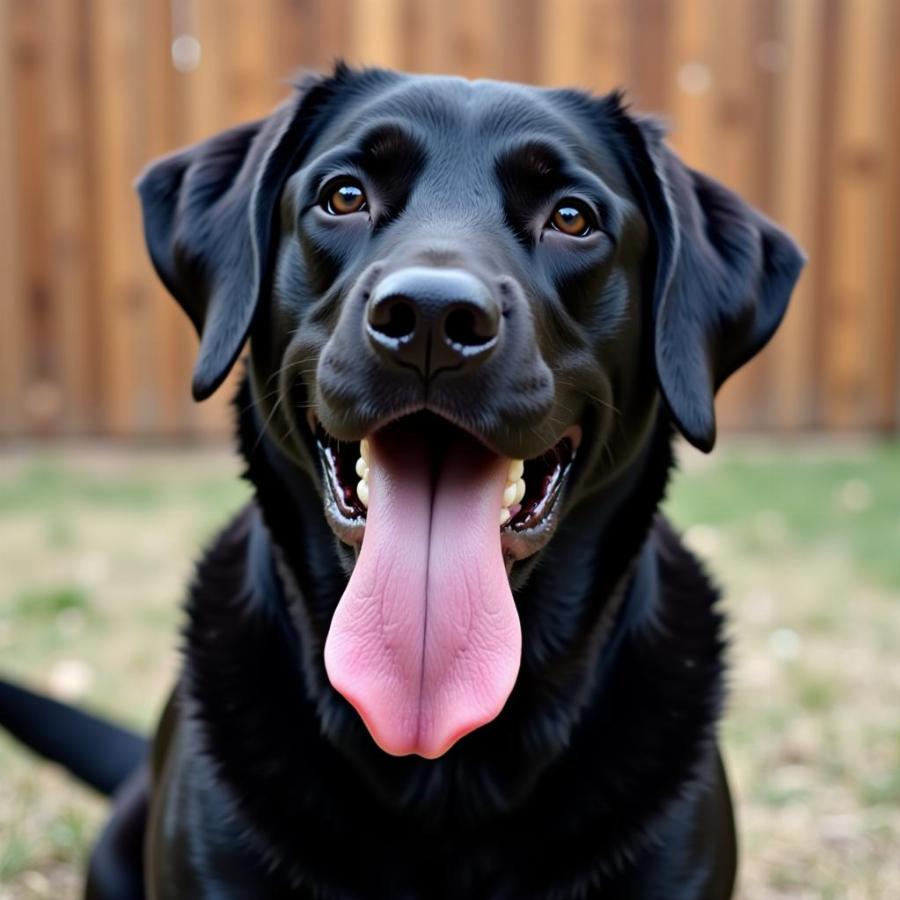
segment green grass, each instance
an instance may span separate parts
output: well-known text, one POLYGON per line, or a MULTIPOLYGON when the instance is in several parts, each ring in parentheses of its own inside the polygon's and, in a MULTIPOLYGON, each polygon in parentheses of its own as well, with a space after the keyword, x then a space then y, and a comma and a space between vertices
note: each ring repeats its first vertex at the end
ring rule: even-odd
POLYGON ((811 555, 842 555, 867 578, 876 578, 889 589, 900 589, 900 443, 883 443, 855 450, 846 456, 798 451, 768 451, 763 454, 733 449, 708 471, 700 470, 675 480, 668 505, 673 518, 686 526, 700 524, 726 529, 738 548, 752 554, 763 554, 784 545, 811 555))
POLYGON ((152 456, 139 455, 118 466, 112 475, 103 469, 102 460, 89 466, 67 463, 51 455, 46 455, 34 462, 17 461, 15 477, 0 479, 0 515, 23 513, 42 515, 49 527, 63 529, 64 541, 72 536, 65 528, 65 511, 87 507, 147 514, 177 504, 203 510, 208 520, 220 519, 248 495, 248 487, 231 472, 223 478, 224 461, 219 455, 211 469, 205 468, 195 453, 191 453, 187 467, 179 467, 177 460, 167 459, 164 465, 152 456))
POLYGON ((9 615, 14 618, 46 618, 55 616, 67 610, 87 611, 89 602, 86 591, 77 585, 60 585, 43 590, 36 590, 25 589, 14 596, 10 605, 9 615))
MULTIPOLYGON (((719 447, 710 461, 689 453, 671 488, 666 510, 722 586, 732 642, 729 712, 721 730, 737 805, 742 845, 741 896, 750 900, 781 898, 900 898, 900 539, 900 444, 779 446, 732 443, 719 447)), ((249 496, 234 460, 221 454, 98 452, 0 457, 0 669, 149 731, 177 668, 179 605, 195 559, 212 533, 249 496)), ((0 735, 0 900, 77 898, 84 861, 106 810, 106 804, 0 735)))

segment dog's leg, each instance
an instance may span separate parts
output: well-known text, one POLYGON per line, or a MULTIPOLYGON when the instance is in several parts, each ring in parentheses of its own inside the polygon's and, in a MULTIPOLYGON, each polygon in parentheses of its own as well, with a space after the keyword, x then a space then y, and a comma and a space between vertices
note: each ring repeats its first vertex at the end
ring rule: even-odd
POLYGON ((113 812, 103 830, 91 856, 85 894, 86 900, 144 900, 143 847, 148 808, 148 791, 149 775, 147 766, 142 766, 131 775, 115 795, 113 812))

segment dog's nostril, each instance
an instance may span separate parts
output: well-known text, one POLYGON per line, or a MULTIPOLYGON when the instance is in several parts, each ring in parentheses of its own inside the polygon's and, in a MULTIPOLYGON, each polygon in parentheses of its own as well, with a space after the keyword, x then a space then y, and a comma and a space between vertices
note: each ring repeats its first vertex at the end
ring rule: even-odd
POLYGON ((489 343, 496 335, 496 331, 489 319, 481 310, 466 306, 452 310, 446 317, 444 325, 444 331, 447 338, 451 343, 464 347, 478 347, 489 343))
POLYGON ((493 298, 485 283, 466 271, 412 266, 390 273, 374 288, 367 304, 365 326, 371 348, 391 365, 414 369, 426 380, 436 373, 446 370, 469 371, 487 360, 499 342, 502 323, 500 304, 493 298))
POLYGON ((410 337, 414 334, 416 325, 416 316, 414 308, 410 302, 402 298, 396 298, 388 302, 377 305, 371 312, 369 319, 370 325, 374 330, 387 337, 395 339, 401 339, 410 337))

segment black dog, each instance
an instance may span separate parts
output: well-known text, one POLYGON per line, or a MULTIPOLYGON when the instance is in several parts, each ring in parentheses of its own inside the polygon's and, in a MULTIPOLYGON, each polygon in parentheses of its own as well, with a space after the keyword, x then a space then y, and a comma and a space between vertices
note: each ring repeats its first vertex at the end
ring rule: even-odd
POLYGON ((240 442, 257 498, 221 533, 200 565, 189 601, 183 671, 145 765, 141 741, 9 686, 0 694, 0 716, 17 734, 103 790, 118 791, 116 809, 91 862, 89 897, 220 898, 727 898, 733 890, 735 847, 730 801, 714 733, 723 698, 722 635, 714 588, 657 511, 670 474, 673 429, 705 451, 715 443, 714 393, 724 379, 762 348, 781 319, 803 258, 785 234, 723 187, 679 163, 654 123, 629 115, 616 94, 598 99, 578 92, 340 68, 331 77, 311 78, 274 115, 159 161, 138 182, 154 267, 201 334, 192 391, 202 400, 220 385, 250 336, 248 372, 237 401, 240 442))

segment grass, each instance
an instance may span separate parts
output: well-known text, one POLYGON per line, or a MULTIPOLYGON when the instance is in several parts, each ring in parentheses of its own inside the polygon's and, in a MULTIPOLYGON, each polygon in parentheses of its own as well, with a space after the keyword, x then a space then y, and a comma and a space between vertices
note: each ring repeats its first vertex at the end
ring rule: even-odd
MULTIPOLYGON (((722 584, 731 625, 731 697, 722 737, 738 809, 742 845, 741 896, 745 898, 891 898, 900 896, 900 496, 900 444, 783 447, 734 443, 720 448, 709 461, 688 453, 670 492, 667 510, 722 584)), ((0 455, 0 662, 4 671, 149 731, 177 666, 178 604, 202 543, 249 494, 232 459, 217 453, 117 453, 103 450, 31 457, 0 455)), ((107 808, 103 802, 0 736, 0 900, 77 897, 85 858, 107 808)))

